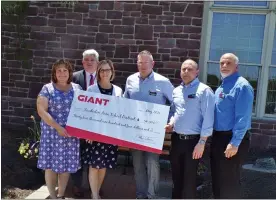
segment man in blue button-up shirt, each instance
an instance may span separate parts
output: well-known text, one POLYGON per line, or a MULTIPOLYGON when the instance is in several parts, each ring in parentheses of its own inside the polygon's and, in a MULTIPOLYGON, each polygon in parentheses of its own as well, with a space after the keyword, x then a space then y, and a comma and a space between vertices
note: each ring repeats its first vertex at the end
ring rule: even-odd
POLYGON ((251 127, 251 117, 254 95, 253 89, 247 80, 240 76, 238 72, 238 57, 231 53, 227 53, 222 56, 220 60, 220 71, 222 78, 222 84, 217 89, 215 93, 215 114, 214 129, 211 150, 211 166, 212 174, 213 192, 215 198, 240 198, 240 168, 244 160, 249 148, 249 133, 248 131, 251 127))
MULTIPOLYGON (((131 99, 165 105, 167 101, 171 104, 172 100, 172 92, 174 88, 170 81, 165 77, 152 71, 154 64, 153 58, 150 52, 146 51, 143 51, 138 54, 137 60, 138 70, 140 71, 132 75, 127 78, 125 90, 124 97, 131 99)), ((154 198, 156 197, 159 185, 159 176, 160 172, 159 163, 159 155, 153 153, 135 150, 133 148, 132 153, 134 170, 135 174, 136 186, 136 194, 137 198, 154 198)))
POLYGON ((170 154, 171 155, 172 175, 173 183, 174 187, 172 193, 172 198, 177 199, 196 198, 196 179, 199 160, 203 154, 207 138, 212 135, 213 129, 215 100, 213 91, 210 87, 200 82, 198 78, 199 68, 196 62, 190 59, 184 61, 181 67, 180 75, 183 81, 173 92, 173 102, 172 106, 173 114, 167 126, 165 127, 168 132, 174 131, 172 134, 172 146, 170 154))

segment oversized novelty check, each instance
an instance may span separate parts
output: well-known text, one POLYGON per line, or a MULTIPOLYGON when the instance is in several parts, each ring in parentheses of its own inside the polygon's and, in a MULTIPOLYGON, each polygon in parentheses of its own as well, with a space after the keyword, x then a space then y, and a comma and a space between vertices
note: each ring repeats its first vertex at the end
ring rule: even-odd
POLYGON ((169 111, 169 106, 145 102, 107 95, 79 90, 75 93, 67 122, 66 129, 69 135, 77 137, 116 145, 161 154, 165 135, 165 130, 164 128, 167 122, 169 111))

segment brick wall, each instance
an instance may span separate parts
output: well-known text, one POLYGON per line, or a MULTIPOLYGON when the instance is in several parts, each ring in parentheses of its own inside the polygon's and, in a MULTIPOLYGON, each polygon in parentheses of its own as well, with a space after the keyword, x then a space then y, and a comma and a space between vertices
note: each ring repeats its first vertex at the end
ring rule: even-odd
POLYGON ((80 2, 72 8, 67 8, 56 2, 48 2, 32 3, 29 8, 27 17, 22 26, 25 48, 21 49, 21 54, 26 59, 21 62, 16 52, 16 26, 2 21, 2 123, 13 125, 24 124, 29 121, 29 116, 34 113, 35 99, 43 84, 50 82, 50 72, 53 62, 60 58, 68 58, 77 70, 82 69, 81 61, 83 50, 94 47, 99 53, 101 59, 110 58, 115 62, 116 76, 115 83, 123 87, 127 76, 137 71, 136 60, 138 52, 145 49, 151 51, 156 62, 156 71, 170 78, 174 84, 179 84, 179 68, 182 61, 189 57, 198 60, 203 6, 202 2, 183 2, 179 3, 169 2, 126 2, 80 2))
POLYGON ((253 119, 252 121, 252 125, 251 134, 252 132, 251 139, 251 147, 256 148, 265 149, 276 148, 276 120, 259 120, 253 119))
MULTIPOLYGON (((30 120, 30 115, 35 113, 35 99, 43 84, 50 82, 50 73, 53 62, 60 58, 70 59, 76 70, 82 69, 81 63, 82 53, 85 49, 92 48, 96 49, 100 55, 100 59, 109 58, 115 63, 116 75, 115 83, 123 88, 127 77, 137 71, 136 60, 137 54, 142 50, 150 50, 156 62, 155 71, 168 77, 174 85, 180 84, 179 69, 181 64, 187 57, 198 61, 200 44, 203 2, 195 1, 180 2, 164 1, 135 1, 98 2, 92 1, 90 2, 80 2, 72 8, 65 7, 57 2, 32 2, 28 10, 28 15, 21 26, 24 42, 19 55, 17 48, 18 44, 16 26, 2 19, 2 58, 1 88, 2 92, 2 126, 9 128, 19 127, 25 129, 30 120)), ((265 147, 276 146, 275 135, 276 123, 267 125, 254 122, 254 138, 258 139, 261 135, 265 135, 263 143, 265 147)))

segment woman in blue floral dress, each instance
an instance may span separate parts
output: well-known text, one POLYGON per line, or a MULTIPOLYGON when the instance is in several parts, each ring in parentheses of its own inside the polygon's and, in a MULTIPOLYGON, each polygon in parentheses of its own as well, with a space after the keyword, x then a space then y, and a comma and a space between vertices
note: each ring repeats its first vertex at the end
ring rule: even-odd
POLYGON ((74 137, 70 137, 64 127, 65 127, 74 95, 75 91, 82 88, 77 84, 71 83, 73 70, 71 64, 67 61, 63 60, 59 60, 52 66, 52 82, 44 85, 38 96, 37 103, 37 109, 38 113, 41 118, 41 135, 38 162, 38 168, 45 170, 45 179, 51 198, 63 198, 64 194, 69 178, 70 173, 75 173, 80 167, 79 139, 74 137), (55 189, 58 178, 58 194, 56 194, 55 189))

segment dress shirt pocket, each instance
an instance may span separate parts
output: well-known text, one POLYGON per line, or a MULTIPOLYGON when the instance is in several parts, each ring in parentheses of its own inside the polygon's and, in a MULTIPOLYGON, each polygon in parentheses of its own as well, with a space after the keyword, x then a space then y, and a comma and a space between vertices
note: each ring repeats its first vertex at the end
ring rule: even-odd
POLYGON ((234 99, 232 95, 230 94, 224 94, 224 97, 219 99, 219 108, 223 111, 227 110, 231 110, 234 109, 234 99))
POLYGON ((195 109, 200 108, 200 94, 198 93, 191 93, 190 95, 189 93, 185 99, 186 103, 185 104, 187 105, 184 105, 190 109, 188 110, 197 110, 195 109))
POLYGON ((152 103, 163 104, 165 103, 165 98, 162 92, 161 91, 154 88, 150 88, 144 91, 143 92, 143 93, 148 100, 148 101, 152 103))
POLYGON ((159 97, 163 95, 164 94, 160 91, 162 90, 156 89, 149 89, 148 91, 148 95, 152 97, 159 97))

